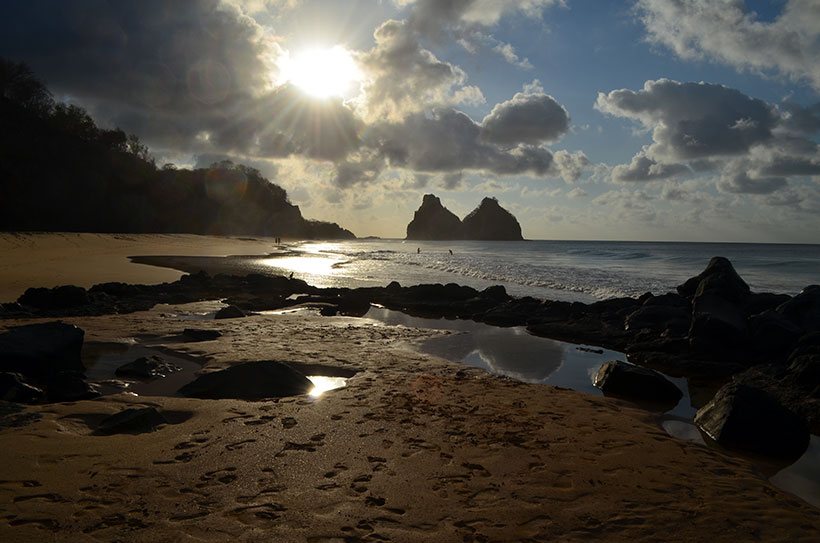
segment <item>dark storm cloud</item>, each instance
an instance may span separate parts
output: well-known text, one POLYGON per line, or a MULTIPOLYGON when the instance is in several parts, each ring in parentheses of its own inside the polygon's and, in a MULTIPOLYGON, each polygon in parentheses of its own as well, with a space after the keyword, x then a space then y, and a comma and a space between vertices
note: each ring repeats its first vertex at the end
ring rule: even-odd
POLYGON ((512 99, 495 105, 489 114, 483 119, 481 136, 486 141, 507 145, 521 143, 537 143, 555 141, 567 132, 569 128, 569 116, 566 110, 551 96, 541 93, 517 93, 512 99))

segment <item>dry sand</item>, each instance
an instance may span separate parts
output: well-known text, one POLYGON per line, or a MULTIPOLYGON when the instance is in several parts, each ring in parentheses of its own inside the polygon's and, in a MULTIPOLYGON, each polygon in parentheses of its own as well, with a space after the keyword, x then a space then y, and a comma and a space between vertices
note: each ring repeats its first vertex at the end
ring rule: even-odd
MULTIPOLYGON (((300 397, 264 402, 111 396, 100 400, 29 408, 43 418, 25 426, 0 431, 0 541, 149 541, 307 541, 311 542, 356 541, 818 541, 820 511, 771 486, 757 470, 745 461, 666 435, 652 415, 619 402, 546 386, 515 382, 412 352, 411 341, 442 332, 380 325, 369 320, 294 314, 197 323, 226 332, 218 341, 170 346, 210 358, 217 367, 238 360, 279 359, 359 368, 346 387, 316 398, 300 397), (153 405, 176 414, 175 422, 149 434, 100 437, 88 435, 95 421, 130 404, 153 405)), ((87 329, 87 340, 113 340, 141 334, 167 334, 192 325, 169 315, 166 308, 132 315, 69 319, 87 329)))
POLYGON ((0 233, 0 303, 16 300, 28 287, 51 287, 69 284, 87 288, 98 283, 113 281, 147 284, 176 281, 183 273, 171 269, 131 263, 127 256, 144 255, 187 255, 214 256, 267 254, 277 250, 271 238, 247 238, 204 236, 183 234, 102 234, 80 233, 0 233))

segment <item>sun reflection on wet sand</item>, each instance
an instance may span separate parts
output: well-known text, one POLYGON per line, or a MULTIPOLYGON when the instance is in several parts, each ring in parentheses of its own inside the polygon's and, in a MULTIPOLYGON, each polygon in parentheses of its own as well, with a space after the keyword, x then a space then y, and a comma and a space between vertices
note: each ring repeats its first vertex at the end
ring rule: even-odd
POLYGON ((308 394, 313 398, 320 398, 326 391, 337 389, 346 386, 347 379, 342 377, 314 376, 307 376, 310 381, 314 383, 314 389, 308 394))

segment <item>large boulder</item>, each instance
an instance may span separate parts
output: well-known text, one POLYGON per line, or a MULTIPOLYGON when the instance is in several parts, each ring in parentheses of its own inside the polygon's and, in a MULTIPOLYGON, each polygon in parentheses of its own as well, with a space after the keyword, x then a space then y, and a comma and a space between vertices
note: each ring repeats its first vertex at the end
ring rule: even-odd
POLYGON ((142 357, 138 358, 132 362, 125 364, 116 369, 115 374, 121 377, 133 377, 141 379, 152 379, 164 377, 171 373, 179 372, 181 368, 171 363, 156 355, 148 357, 142 357))
POLYGON ((276 361, 257 361, 233 365, 226 369, 201 375, 196 379, 179 390, 180 394, 189 397, 208 399, 228 399, 259 400, 267 398, 291 396, 309 393, 314 387, 313 383, 302 374, 285 363, 276 361))
POLYGON ((102 396, 95 386, 86 382, 82 373, 69 371, 65 371, 50 376, 45 380, 48 401, 53 402, 70 402, 93 399, 102 396))
POLYGON ((0 371, 15 372, 31 377, 41 377, 61 371, 85 371, 81 359, 81 351, 85 332, 76 326, 57 322, 48 322, 15 327, 0 335, 0 371))
POLYGON ((24 377, 17 373, 5 372, 0 372, 0 400, 11 402, 24 403, 32 403, 43 399, 44 395, 42 390, 25 382, 24 377))
POLYGON ((745 316, 741 308, 737 304, 718 295, 705 293, 696 296, 693 307, 693 313, 689 335, 690 342, 693 347, 702 351, 723 351, 734 348, 747 339, 747 324, 745 316))
POLYGON ((214 319, 220 319, 241 318, 246 316, 246 313, 242 310, 234 305, 230 305, 225 307, 224 307, 217 311, 214 316, 214 319))
POLYGON ((98 435, 131 434, 139 434, 155 431, 159 425, 168 424, 168 420, 154 407, 146 407, 144 408, 129 408, 121 411, 102 420, 93 434, 98 435))
POLYGON ((781 405, 774 397, 759 389, 733 382, 726 385, 719 390, 712 400, 698 411, 695 417, 695 424, 715 441, 725 447, 762 455, 773 458, 792 459, 799 457, 806 449, 809 443, 810 435, 805 422, 799 417, 781 405))
POLYGON ((458 217, 443 206, 439 198, 431 194, 426 194, 419 209, 415 212, 413 220, 407 225, 407 240, 445 240, 462 239, 462 222, 458 217))
POLYGON ((685 332, 688 330, 690 321, 690 312, 685 307, 670 305, 648 305, 644 304, 626 317, 625 324, 625 329, 631 331, 646 329, 658 332, 670 331, 671 332, 685 332))
POLYGON ((750 293, 750 289, 748 285, 737 273, 729 260, 724 257, 713 257, 703 272, 697 276, 691 278, 677 288, 678 293, 685 298, 692 299, 707 294, 714 295, 738 303, 744 302, 750 293))
POLYGON ((785 360, 797 344, 801 334, 800 328, 781 314, 773 310, 767 310, 750 318, 748 322, 752 343, 754 344, 756 353, 781 360, 785 360))
POLYGON ((674 407, 683 395, 680 389, 658 372, 619 361, 610 361, 601 366, 595 377, 594 384, 606 394, 623 397, 632 400, 662 404, 674 407))
POLYGON ((464 238, 472 240, 501 240, 505 241, 512 240, 518 241, 523 239, 520 225, 515 217, 508 211, 501 207, 496 199, 485 197, 477 208, 467 215, 462 221, 464 238))
POLYGON ((52 288, 28 288, 23 295, 18 298, 18 303, 23 306, 30 307, 40 310, 55 310, 71 308, 89 304, 89 299, 87 291, 81 287, 69 285, 52 288))
POLYGON ((217 339, 223 335, 219 330, 208 329, 190 328, 185 328, 181 335, 185 338, 191 341, 211 341, 217 339))
POLYGON ((798 326, 806 333, 814 331, 820 330, 820 285, 810 285, 804 289, 796 296, 777 307, 777 312, 798 326))

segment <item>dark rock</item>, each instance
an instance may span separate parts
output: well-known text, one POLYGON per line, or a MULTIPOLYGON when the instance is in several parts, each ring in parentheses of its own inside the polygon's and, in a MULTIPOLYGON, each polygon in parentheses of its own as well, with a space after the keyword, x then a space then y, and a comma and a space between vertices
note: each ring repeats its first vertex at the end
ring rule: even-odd
POLYGON ((222 319, 237 318, 241 318, 246 316, 245 312, 233 305, 229 305, 229 306, 222 308, 215 313, 214 319, 222 319))
POLYGON ((520 224, 510 212, 501 207, 496 199, 485 197, 477 208, 467 215, 462 222, 464 239, 477 240, 492 240, 515 241, 523 240, 520 224))
POLYGON ((750 316, 753 316, 766 311, 774 309, 793 298, 786 294, 760 293, 751 293, 747 299, 743 307, 744 313, 750 316))
POLYGON ((42 390, 25 382, 23 376, 18 373, 4 372, 0 372, 0 400, 21 403, 30 403, 39 401, 43 399, 44 395, 42 390))
POLYGON ((820 286, 816 285, 812 285, 807 287, 796 296, 777 307, 777 311, 789 320, 798 326, 805 332, 810 332, 820 330, 820 286))
POLYGON ((643 306, 650 307, 669 307, 682 308, 687 310, 691 310, 691 303, 685 298, 677 294, 671 293, 667 293, 662 295, 648 297, 641 302, 643 306))
POLYGON ((144 408, 131 408, 123 410, 102 420, 93 434, 98 435, 129 434, 135 435, 155 431, 159 425, 168 424, 168 420, 154 407, 146 407, 144 408))
POLYGON ((503 302, 508 300, 509 296, 506 291, 505 287, 501 285, 496 285, 489 287, 485 288, 480 294, 483 298, 487 298, 499 302, 503 302))
POLYGON ((208 341, 217 339, 223 335, 219 330, 203 329, 187 328, 183 330, 182 335, 193 341, 208 341))
POLYGON ((73 371, 84 371, 81 359, 81 351, 85 331, 75 326, 58 322, 48 322, 15 327, 0 335, 0 371, 17 372, 30 377, 40 377, 53 373, 66 370, 73 371))
POLYGON ((51 288, 28 288, 23 295, 18 298, 18 304, 43 310, 54 309, 62 309, 85 305, 89 303, 88 294, 84 288, 70 285, 51 288))
POLYGON ((698 411, 695 420, 696 425, 718 443, 728 448, 736 449, 775 458, 791 459, 799 457, 807 448, 809 441, 809 432, 803 420, 784 407, 774 398, 762 390, 738 383, 730 383, 721 388, 710 402, 698 411))
POLYGON ((201 375, 192 382, 182 387, 179 391, 183 396, 210 399, 232 399, 255 400, 305 394, 313 389, 313 383, 302 374, 285 363, 274 361, 258 361, 233 365, 226 369, 201 375))
POLYGON ((70 402, 97 398, 101 395, 96 387, 86 382, 83 375, 77 372, 61 372, 51 376, 46 379, 46 388, 48 401, 53 402, 70 402))
POLYGON ((330 305, 325 305, 320 308, 320 315, 325 316, 334 316, 338 315, 339 311, 338 307, 330 305))
POLYGON ((801 329, 775 310, 768 310, 749 318, 749 328, 756 353, 763 356, 777 356, 784 360, 795 347, 801 335, 801 329))
POLYGON ((401 289, 401 286, 399 282, 395 281, 391 281, 387 286, 386 289, 389 290, 394 290, 401 289))
POLYGON ((670 330, 676 332, 684 332, 689 329, 690 317, 689 311, 683 307, 672 305, 644 305, 628 315, 625 321, 625 329, 631 331, 643 329, 648 329, 659 332, 670 330))
POLYGON ((682 392, 677 387, 658 372, 619 361, 611 361, 604 364, 597 372, 594 382, 595 386, 601 389, 604 393, 635 400, 665 404, 672 406, 676 405, 682 396, 682 392))
POLYGON ((745 316, 738 305, 722 297, 712 294, 701 294, 695 297, 692 321, 689 336, 691 345, 697 349, 705 351, 723 351, 734 348, 747 339, 747 326, 745 316))
POLYGON ((179 372, 182 368, 164 360, 158 356, 154 355, 149 357, 141 357, 131 362, 121 366, 115 371, 116 375, 122 377, 134 377, 142 379, 149 379, 162 378, 171 373, 179 372))
POLYGON ((744 302, 750 292, 749 287, 737 273, 729 260, 723 257, 713 257, 703 272, 697 276, 689 279, 677 288, 678 293, 684 297, 690 299, 707 294, 711 294, 738 303, 744 302))
POLYGON ((445 208, 437 197, 431 194, 425 194, 420 208, 414 213, 414 219, 407 225, 407 240, 435 240, 462 239, 462 222, 457 216, 445 208))

